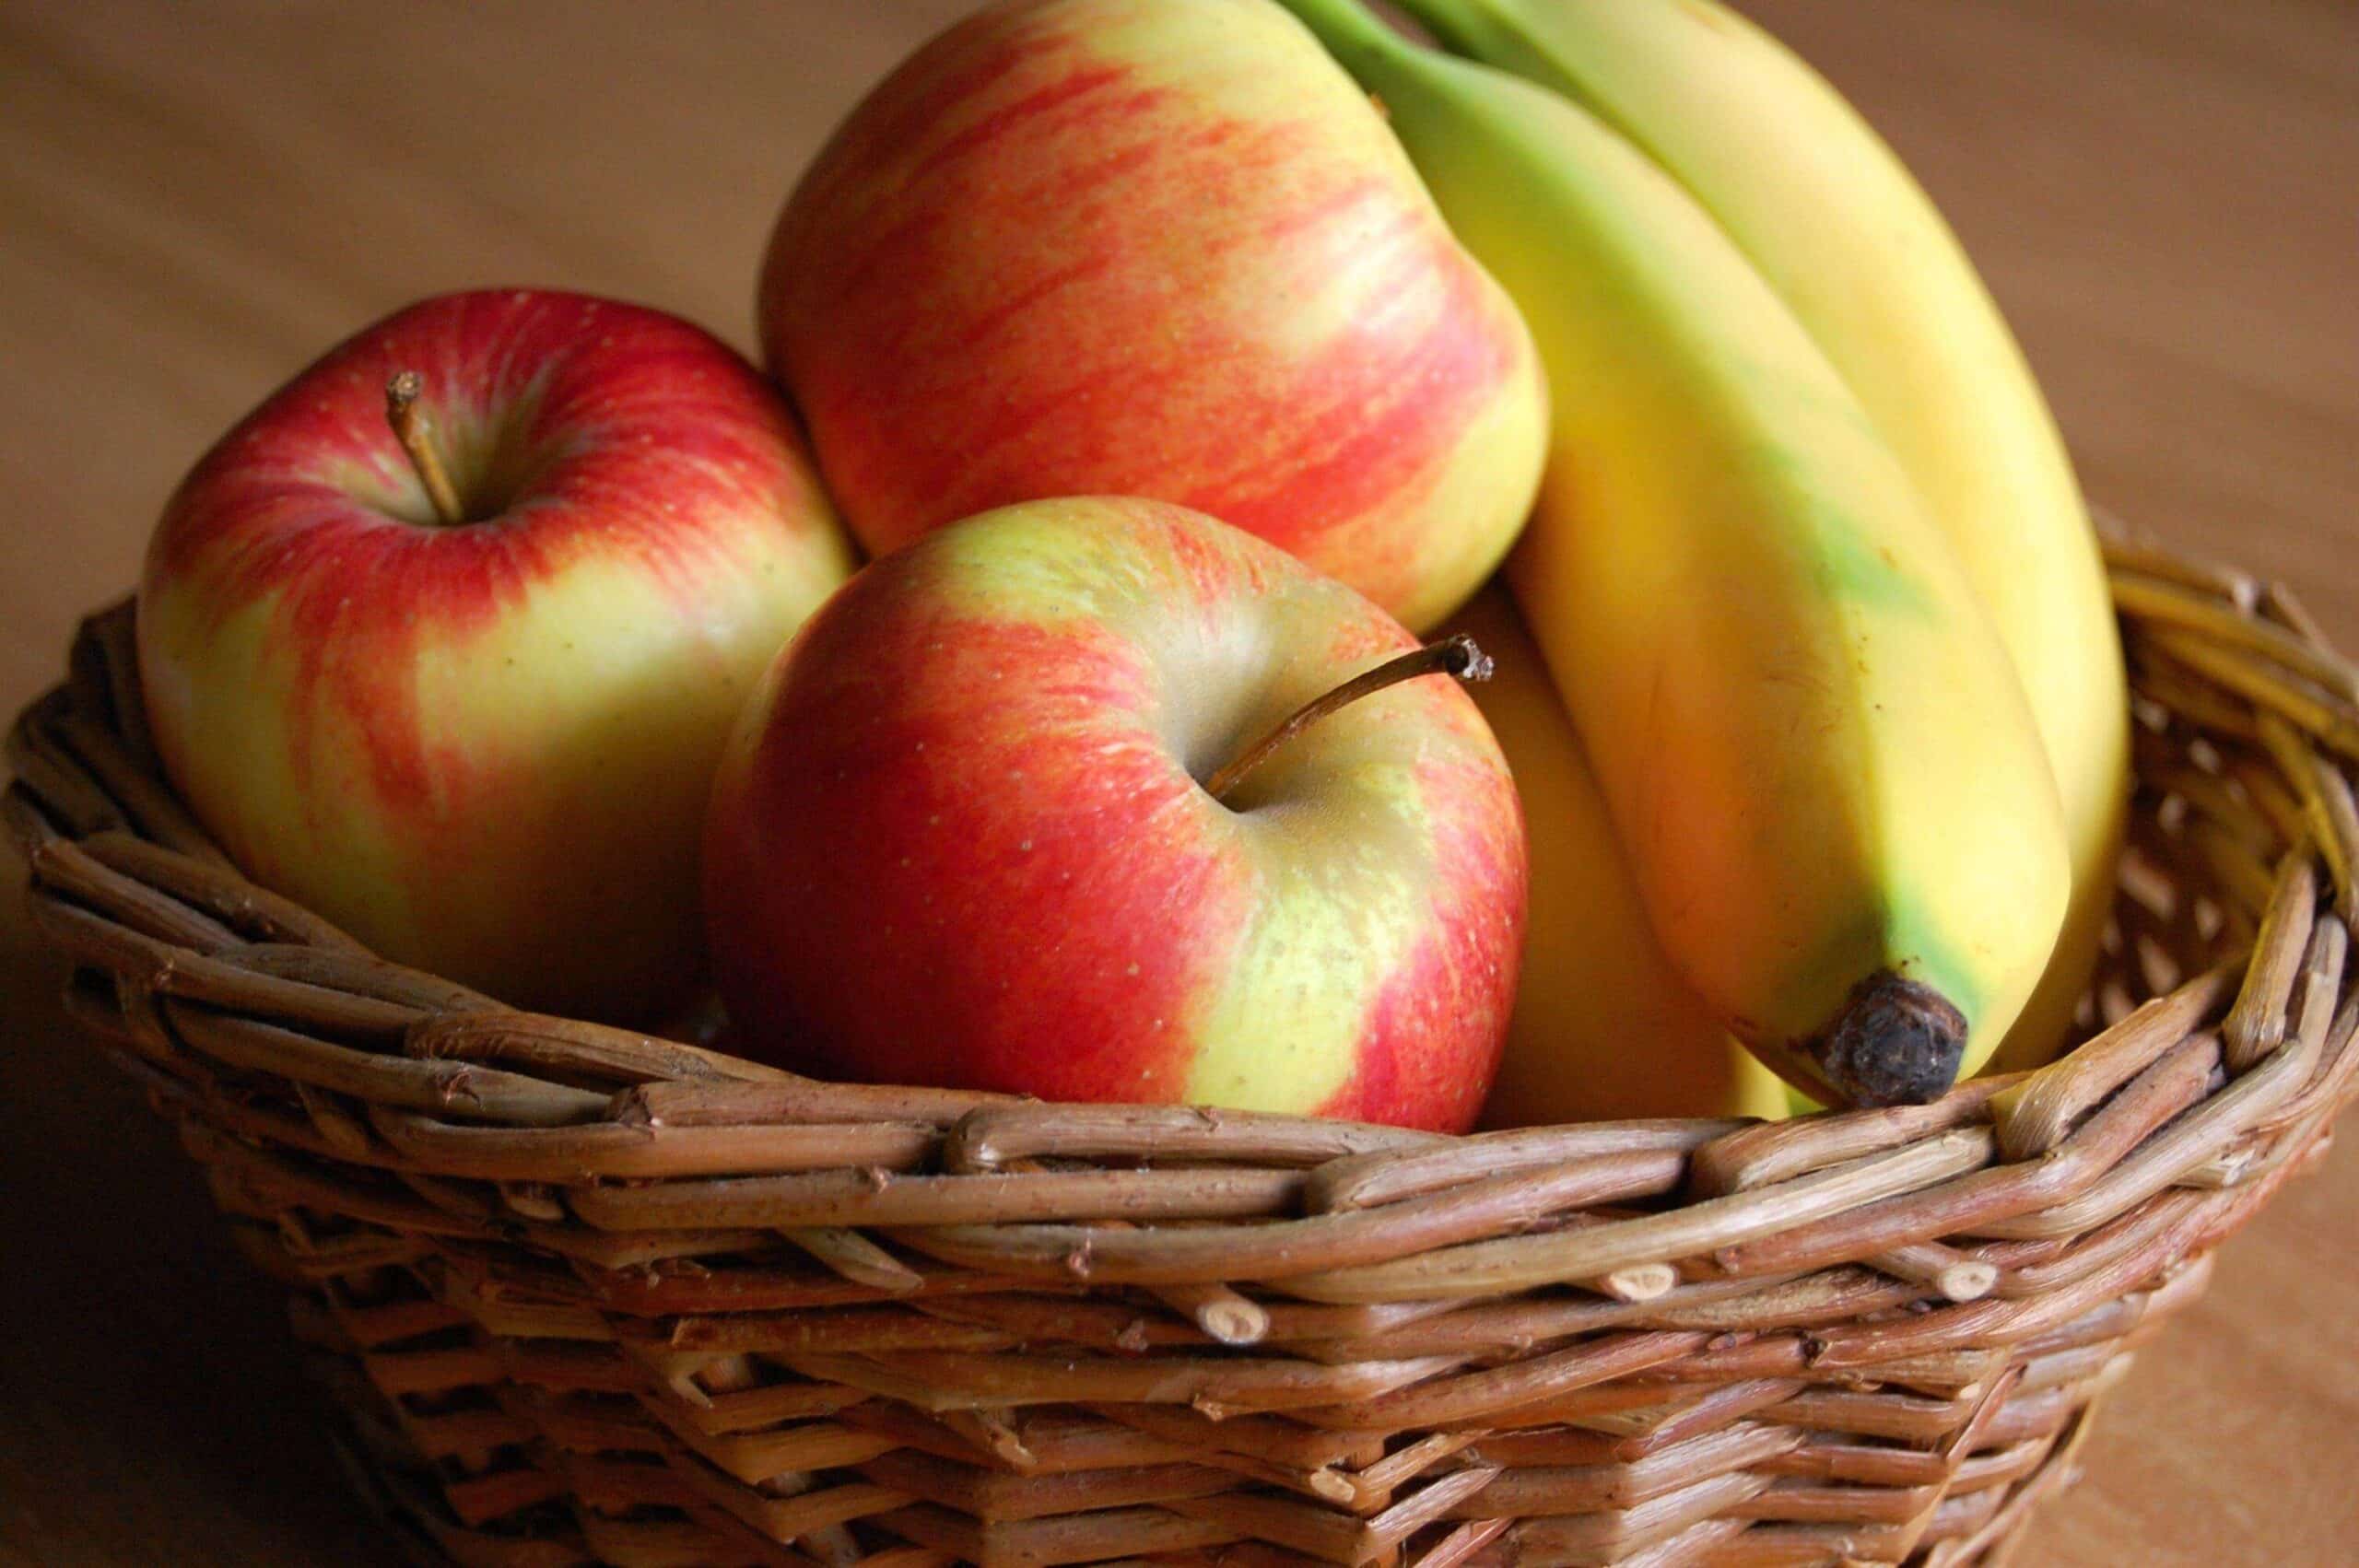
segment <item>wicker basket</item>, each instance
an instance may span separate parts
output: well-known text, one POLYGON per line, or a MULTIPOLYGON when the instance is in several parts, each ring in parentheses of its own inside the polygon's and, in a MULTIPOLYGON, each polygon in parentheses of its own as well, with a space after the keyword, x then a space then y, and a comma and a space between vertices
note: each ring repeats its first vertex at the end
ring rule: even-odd
POLYGON ((70 1011, 176 1126, 247 1254, 287 1286, 298 1350, 334 1398, 355 1476, 423 1559, 475 1565, 1180 1562, 1767 1564, 1996 1562, 2042 1496, 2069 1480, 2091 1407, 2165 1316, 2202 1290, 2211 1250, 2322 1149, 2359 1061, 2342 982, 2359 825, 2341 762, 2359 755, 2359 684, 2286 592, 2130 544, 2110 547, 2139 696, 2139 797, 2123 896, 2093 1004, 2110 1026, 2053 1067, 1965 1085, 1938 1104, 1767 1125, 1695 1121, 1591 1125, 1456 1140, 1309 1118, 1025 1102, 957 1092, 820 1084, 687 1045, 508 1010, 445 981, 379 962, 313 916, 241 880, 160 781, 141 720, 125 608, 89 622, 67 679, 16 726, 5 818, 30 863, 38 929, 73 961, 70 1011))

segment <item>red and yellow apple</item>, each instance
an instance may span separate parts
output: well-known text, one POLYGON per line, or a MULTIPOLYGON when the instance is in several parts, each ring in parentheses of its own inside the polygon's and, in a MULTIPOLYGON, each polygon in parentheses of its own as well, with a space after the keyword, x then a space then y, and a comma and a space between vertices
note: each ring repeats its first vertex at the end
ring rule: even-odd
POLYGON ((1364 597, 1248 535, 1178 506, 1141 499, 1074 498, 1015 505, 939 532, 870 566, 811 618, 750 701, 719 769, 705 849, 705 896, 715 973, 749 1053, 831 1076, 1018 1091, 1061 1100, 1185 1102, 1464 1129, 1481 1106, 1512 1005, 1524 907, 1523 823, 1504 761, 1473 702, 1451 680, 1413 679, 1362 697, 1289 736, 1219 799, 1206 783, 1304 704, 1418 644, 1364 597))
POLYGON ((713 767, 744 696, 803 617, 849 574, 852 558, 784 405, 751 365, 703 331, 651 310, 567 294, 501 290, 430 298, 358 333, 272 395, 205 456, 170 500, 146 561, 136 616, 141 671, 152 728, 170 777, 200 819, 247 873, 333 919, 386 955, 470 983, 512 1002, 611 1017, 643 1015, 695 977, 700 962, 697 848, 713 767), (389 423, 388 380, 415 373, 414 458, 389 423))
POLYGON ((1441 619, 1486 577, 1525 521, 1543 459, 1545 392, 1532 343, 1516 309, 1447 228, 1379 111, 1296 20, 1265 0, 1018 0, 965 19, 910 58, 851 113, 792 193, 771 239, 758 298, 765 354, 808 422, 818 462, 853 532, 879 555, 952 520, 1012 502, 1083 494, 1135 495, 1188 504, 1279 544, 1422 630, 1441 619))

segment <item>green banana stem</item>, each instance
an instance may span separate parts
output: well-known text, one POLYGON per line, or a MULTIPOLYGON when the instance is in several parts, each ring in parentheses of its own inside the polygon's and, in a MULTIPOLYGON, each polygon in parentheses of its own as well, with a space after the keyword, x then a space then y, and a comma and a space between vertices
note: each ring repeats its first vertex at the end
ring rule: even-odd
POLYGON ((1357 0, 1277 0, 1318 38, 1330 53, 1348 67, 1355 57, 1369 53, 1381 54, 1395 51, 1403 41, 1400 35, 1357 0))
POLYGON ((1479 0, 1393 0, 1399 8, 1428 31, 1444 49, 1460 55, 1474 55, 1479 53, 1478 42, 1485 32, 1485 18, 1479 16, 1479 0))

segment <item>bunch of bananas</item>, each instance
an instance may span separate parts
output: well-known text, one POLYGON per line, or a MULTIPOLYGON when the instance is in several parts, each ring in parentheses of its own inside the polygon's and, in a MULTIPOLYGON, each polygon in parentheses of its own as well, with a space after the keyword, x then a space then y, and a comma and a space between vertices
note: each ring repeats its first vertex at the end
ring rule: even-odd
POLYGON ((1282 0, 1380 102, 1449 223, 1524 310, 1551 378, 1553 443, 1540 506, 1496 591, 1469 614, 1502 675, 1486 706, 1518 775, 1532 832, 1533 903, 1524 991, 1493 1117, 1529 1123, 1647 1110, 1773 1114, 1785 1097, 1759 1063, 1815 1099, 1857 1105, 1923 1101, 1992 1059, 2043 1060, 2064 1035, 2102 934, 2126 804, 2128 735, 2120 653, 2097 550, 2059 433, 2004 322, 1953 235, 1897 158, 1825 82, 1762 31, 1710 0, 1398 0, 1445 48, 1416 44, 1352 0, 1282 0))

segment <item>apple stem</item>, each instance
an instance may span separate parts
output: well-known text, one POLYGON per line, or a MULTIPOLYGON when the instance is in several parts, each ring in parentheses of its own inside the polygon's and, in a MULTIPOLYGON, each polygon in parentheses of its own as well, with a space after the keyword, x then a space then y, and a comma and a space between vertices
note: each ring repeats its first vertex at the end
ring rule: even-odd
POLYGON ((387 420, 408 458, 441 524, 452 527, 467 521, 465 509, 432 440, 431 423, 418 403, 424 378, 417 370, 402 370, 389 380, 385 392, 387 420))
POLYGON ((1438 640, 1371 668, 1298 708, 1250 748, 1215 772, 1204 786, 1210 794, 1223 802, 1243 778, 1293 736, 1329 715, 1362 698, 1397 684, 1432 674, 1447 674, 1469 683, 1490 679, 1495 665, 1469 636, 1461 633, 1438 640))

